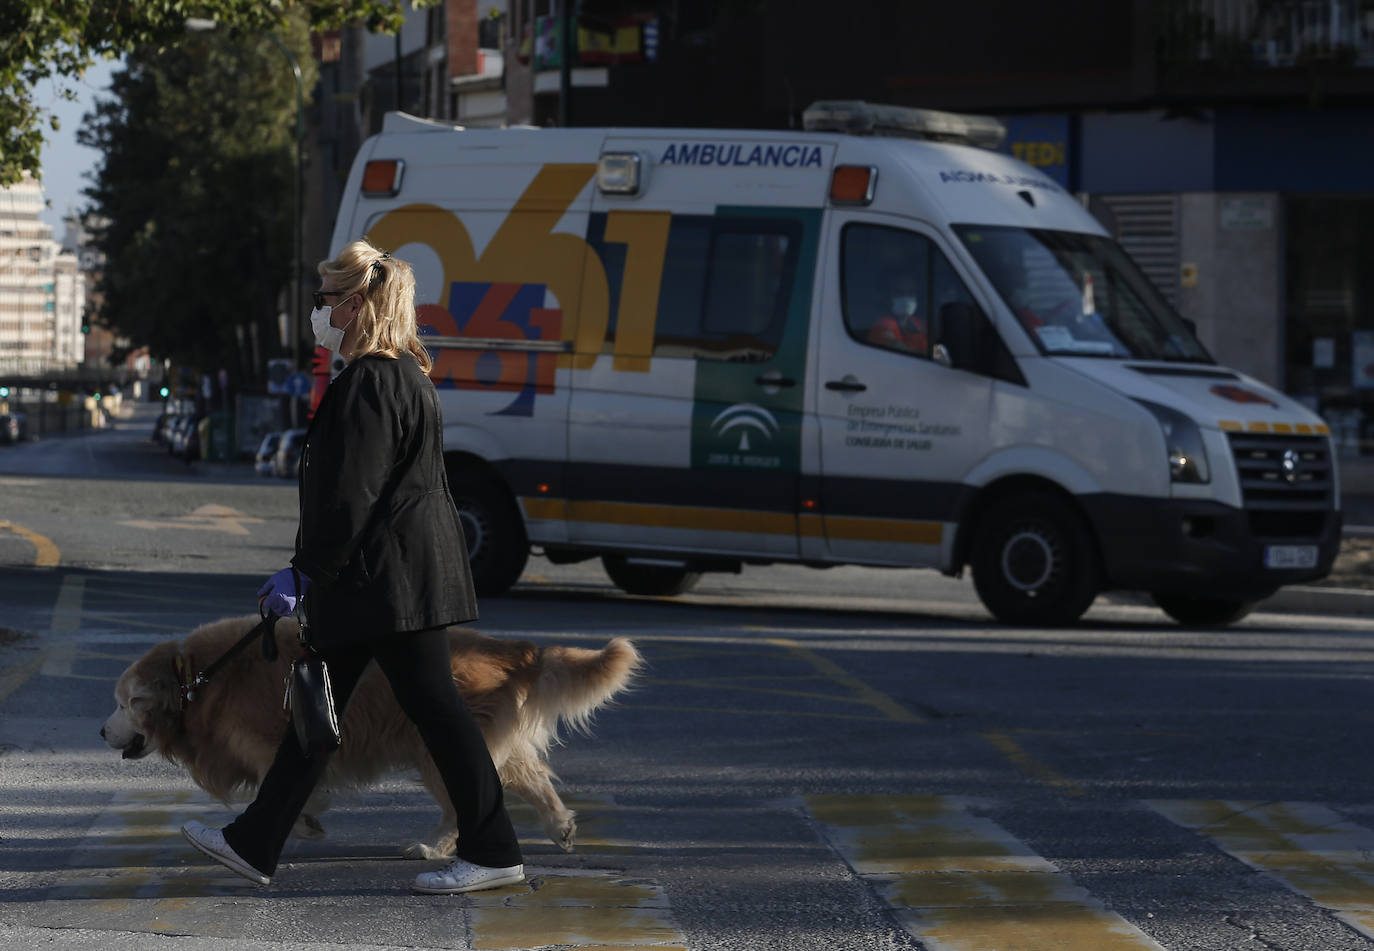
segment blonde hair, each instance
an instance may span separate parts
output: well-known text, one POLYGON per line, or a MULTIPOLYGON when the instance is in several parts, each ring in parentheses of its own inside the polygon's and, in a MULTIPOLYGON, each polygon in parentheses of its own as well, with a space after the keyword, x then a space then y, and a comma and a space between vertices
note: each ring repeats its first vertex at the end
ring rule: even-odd
POLYGON ((348 244, 335 259, 321 262, 316 269, 322 278, 332 278, 333 289, 344 297, 358 293, 363 304, 354 321, 357 326, 357 343, 354 359, 372 352, 394 358, 405 352, 411 354, 427 374, 432 366, 431 358, 420 342, 415 302, 415 278, 411 266, 361 239, 348 244))

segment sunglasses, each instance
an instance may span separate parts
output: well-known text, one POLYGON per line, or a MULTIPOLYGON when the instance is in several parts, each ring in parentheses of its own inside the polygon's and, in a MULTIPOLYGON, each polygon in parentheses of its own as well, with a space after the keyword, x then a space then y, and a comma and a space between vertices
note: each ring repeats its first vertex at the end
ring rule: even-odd
POLYGON ((347 297, 352 295, 346 295, 341 292, 334 292, 314 291, 312 294, 313 307, 320 308, 327 306, 326 298, 336 297, 347 297))

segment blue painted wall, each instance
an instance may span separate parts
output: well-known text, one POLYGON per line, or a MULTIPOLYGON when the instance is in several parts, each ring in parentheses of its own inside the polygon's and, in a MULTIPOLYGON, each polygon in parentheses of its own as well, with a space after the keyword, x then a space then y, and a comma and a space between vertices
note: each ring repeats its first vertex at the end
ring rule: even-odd
POLYGON ((1081 117, 1081 161, 1079 187, 1084 192, 1109 194, 1207 191, 1215 190, 1214 167, 1214 145, 1215 127, 1211 119, 1177 118, 1165 119, 1160 111, 1110 114, 1086 114, 1081 117))
POLYGON ((1216 177, 1218 190, 1240 190, 1302 192, 1374 192, 1374 109, 1268 110, 1249 109, 1219 112, 1216 119, 1216 177))
POLYGON ((1166 118, 1159 112, 1081 115, 1077 189, 1085 192, 1110 194, 1232 191, 1329 192, 1374 192, 1374 109, 1226 109, 1197 118, 1166 118))

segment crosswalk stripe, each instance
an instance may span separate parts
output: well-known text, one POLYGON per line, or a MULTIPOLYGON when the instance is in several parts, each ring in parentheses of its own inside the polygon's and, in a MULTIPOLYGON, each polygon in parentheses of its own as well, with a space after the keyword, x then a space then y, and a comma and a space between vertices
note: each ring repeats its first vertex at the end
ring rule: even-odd
MULTIPOLYGON (((244 902, 271 901, 271 890, 258 888, 194 852, 177 831, 186 818, 206 819, 223 809, 198 790, 139 790, 117 795, 100 814, 70 858, 71 870, 46 892, 42 924, 49 928, 91 929, 233 938, 241 934, 244 902), (226 903, 239 909, 225 914, 226 903)), ((442 897, 433 902, 446 913, 466 920, 467 945, 474 951, 510 951, 549 946, 587 951, 686 951, 686 937, 678 930, 666 892, 654 881, 616 869, 527 866, 525 884, 465 895, 461 905, 442 897)), ((585 855, 624 853, 633 847, 617 820, 613 800, 569 799, 566 805, 578 811, 582 832, 577 849, 585 855)), ((511 810, 523 843, 548 845, 533 809, 520 802, 511 810)), ((404 891, 408 880, 401 874, 395 886, 404 891)))
POLYGON ((1248 866, 1269 875, 1293 891, 1334 912, 1338 918, 1365 935, 1374 939, 1374 832, 1349 821, 1326 806, 1307 802, 1196 800, 1157 800, 1148 802, 1153 809, 1176 824, 1207 837, 1226 852, 1248 866))
POLYGON ((80 575, 65 575, 62 581, 53 611, 50 627, 51 645, 48 649, 40 672, 45 676, 62 677, 71 675, 76 651, 76 645, 64 636, 77 632, 80 627, 86 578, 80 575))
POLYGON ((806 805, 833 846, 894 910, 904 926, 931 951, 1160 951, 1160 946, 1125 919, 1109 911, 1054 866, 996 823, 971 813, 965 800, 939 796, 868 796, 822 795, 806 797, 806 805))

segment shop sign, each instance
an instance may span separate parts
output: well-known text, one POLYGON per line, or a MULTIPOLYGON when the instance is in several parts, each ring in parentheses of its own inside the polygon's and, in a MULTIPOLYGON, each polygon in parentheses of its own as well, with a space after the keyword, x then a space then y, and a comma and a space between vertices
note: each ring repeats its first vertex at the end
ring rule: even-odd
POLYGON ((1007 131, 1007 136, 1001 150, 1039 170, 1061 187, 1068 188, 1070 177, 1069 148, 1069 117, 1065 115, 1003 117, 1002 121, 1007 131))

